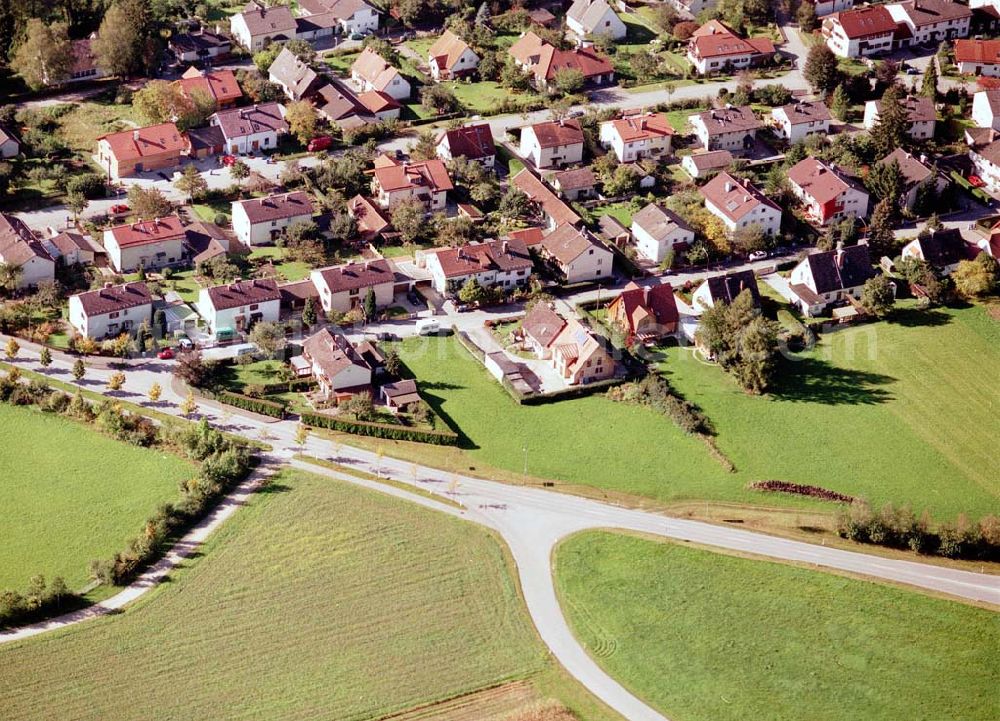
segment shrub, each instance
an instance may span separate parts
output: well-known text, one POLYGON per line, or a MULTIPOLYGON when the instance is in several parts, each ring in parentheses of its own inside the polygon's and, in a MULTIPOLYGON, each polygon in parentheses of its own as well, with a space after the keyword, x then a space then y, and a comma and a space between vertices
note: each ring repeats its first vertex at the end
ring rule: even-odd
POLYGON ((215 397, 219 401, 248 411, 276 418, 284 418, 286 411, 285 405, 281 403, 260 398, 228 391, 223 391, 215 397))
POLYGON ((799 484, 786 481, 770 480, 753 482, 748 485, 748 489, 755 490, 789 493, 839 502, 852 503, 856 500, 854 497, 816 486, 799 484))
POLYGON ((303 423, 309 426, 319 427, 342 432, 391 440, 404 440, 439 445, 457 445, 459 436, 451 431, 415 429, 397 425, 344 419, 339 417, 308 413, 303 413, 301 417, 303 423))

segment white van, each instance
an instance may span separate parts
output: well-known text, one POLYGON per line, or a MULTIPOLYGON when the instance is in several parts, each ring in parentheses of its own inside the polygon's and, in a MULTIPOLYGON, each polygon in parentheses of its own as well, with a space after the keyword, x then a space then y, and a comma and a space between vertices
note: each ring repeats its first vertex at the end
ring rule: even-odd
POLYGON ((417 320, 416 326, 418 335, 424 336, 437 334, 440 330, 440 324, 438 320, 431 318, 417 320))

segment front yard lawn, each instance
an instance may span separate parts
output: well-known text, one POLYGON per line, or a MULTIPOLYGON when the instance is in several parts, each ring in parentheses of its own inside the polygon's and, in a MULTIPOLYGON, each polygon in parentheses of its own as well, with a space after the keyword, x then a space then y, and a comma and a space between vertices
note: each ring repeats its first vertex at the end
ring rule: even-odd
POLYGON ((1000 625, 994 612, 867 581, 760 560, 745 559, 670 543, 605 532, 589 532, 567 539, 556 551, 556 585, 570 624, 597 662, 613 677, 669 717, 689 721, 837 719, 888 721, 899 719, 990 721, 1000 714, 1000 625))
POLYGON ((288 281, 294 282, 308 277, 312 267, 303 262, 285 260, 285 249, 274 246, 259 246, 253 248, 249 256, 249 260, 262 259, 268 259, 274 264, 276 271, 288 281))
POLYGON ((466 82, 462 81, 451 81, 442 84, 452 89, 462 106, 471 112, 481 114, 490 113, 500 103, 508 99, 514 100, 520 104, 527 104, 538 100, 539 96, 535 93, 528 92, 522 93, 515 93, 493 81, 466 82))

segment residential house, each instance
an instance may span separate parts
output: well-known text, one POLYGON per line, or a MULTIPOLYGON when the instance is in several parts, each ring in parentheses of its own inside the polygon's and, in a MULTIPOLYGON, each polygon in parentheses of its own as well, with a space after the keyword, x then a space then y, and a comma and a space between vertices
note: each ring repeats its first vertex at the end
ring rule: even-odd
POLYGON ((569 201, 585 200, 597 197, 597 178, 591 167, 587 166, 558 172, 549 179, 552 185, 562 197, 569 201))
POLYGON ((396 289, 397 280, 395 268, 387 259, 348 263, 344 265, 312 270, 310 277, 319 294, 321 304, 325 313, 345 313, 362 305, 369 288, 374 292, 377 307, 383 308, 392 304, 396 289))
POLYGON ((805 207, 808 219, 823 226, 850 218, 866 218, 868 210, 869 195, 855 179, 842 171, 814 157, 810 156, 797 163, 786 172, 793 193, 805 207))
POLYGON ((607 308, 607 321, 615 326, 626 336, 627 342, 636 339, 642 342, 654 342, 677 332, 679 325, 679 315, 673 288, 668 282, 650 286, 641 286, 631 281, 625 287, 621 293, 607 308))
POLYGON ((20 152, 20 143, 14 135, 0 124, 0 158, 9 158, 17 156, 20 152))
POLYGON ((99 137, 97 147, 98 162, 111 178, 116 179, 133 176, 145 172, 173 169, 180 165, 180 157, 187 147, 187 142, 173 122, 168 122, 109 134, 99 137))
POLYGON ((772 123, 777 135, 792 144, 805 139, 810 135, 816 134, 829 135, 831 116, 827 106, 821 101, 796 101, 771 110, 772 123))
MULTIPOLYGON (((973 96, 971 117, 976 126, 982 128, 990 128, 994 130, 1000 130, 1000 89, 992 89, 976 92, 973 96)), ((998 44, 998 52, 1000 52, 1000 44, 998 44)), ((997 60, 1000 62, 1000 55, 997 60)))
POLYGON ((245 107, 216 112, 209 120, 211 125, 220 127, 224 137, 227 151, 231 154, 250 154, 276 148, 280 137, 288 132, 289 127, 284 118, 284 107, 274 102, 269 102, 245 107))
POLYGON ((447 161, 457 157, 462 157, 479 163, 488 169, 492 169, 495 161, 496 149, 491 129, 489 123, 482 123, 463 126, 445 131, 437 139, 437 156, 441 159, 447 161))
POLYGON ((380 388, 380 395, 387 408, 393 413, 397 413, 421 402, 416 381, 411 379, 407 379, 383 384, 380 388))
POLYGON ((802 0, 805 2, 810 2, 814 5, 816 16, 821 18, 834 13, 839 13, 853 8, 854 4, 854 0, 802 0))
POLYGON ((191 128, 183 134, 187 144, 186 153, 190 159, 201 159, 221 155, 225 150, 226 141, 220 126, 205 126, 198 128, 191 128))
POLYGON ((479 243, 468 243, 457 248, 447 248, 428 254, 426 264, 432 278, 433 287, 441 294, 454 295, 469 279, 475 279, 482 288, 498 287, 505 290, 527 285, 533 268, 533 261, 525 244, 515 240, 495 240, 479 243))
POLYGON ((991 77, 1000 77, 1000 40, 994 39, 985 40, 981 39, 963 40, 955 40, 954 47, 955 62, 960 73, 991 77))
POLYGON ((839 57, 850 58, 875 55, 892 51, 894 36, 898 26, 885 5, 874 5, 844 11, 826 17, 822 24, 822 34, 829 48, 839 57))
POLYGON ((94 264, 95 256, 95 249, 90 239, 75 231, 67 230, 41 240, 46 252, 54 261, 65 266, 94 264))
POLYGON ((923 233, 903 247, 901 254, 903 258, 914 258, 925 262, 934 268, 948 275, 956 269, 960 262, 969 258, 970 249, 963 238, 959 228, 949 228, 930 233, 923 233))
POLYGON ((770 61, 774 57, 776 50, 774 43, 770 38, 760 37, 745 39, 741 38, 730 28, 717 20, 711 20, 694 32, 688 43, 686 57, 698 73, 702 75, 718 72, 727 73, 744 69, 770 61))
POLYGON ((134 272, 141 267, 147 271, 180 264, 186 262, 185 244, 186 236, 184 227, 178 215, 170 215, 165 217, 114 226, 105 230, 103 236, 103 244, 113 269, 120 273, 134 272))
POLYGON ((744 291, 749 291, 753 300, 753 305, 758 308, 760 304, 760 295, 756 277, 752 270, 747 269, 714 276, 708 278, 693 292, 691 306, 699 313, 720 303, 726 305, 730 304, 744 291))
POLYGON ((629 115, 619 119, 607 121, 600 124, 599 136, 602 146, 613 150, 620 163, 627 163, 636 161, 646 157, 658 157, 671 154, 671 141, 674 131, 665 113, 645 113, 637 115, 629 115))
POLYGON ((912 38, 901 37, 898 47, 906 47, 912 45, 937 46, 941 41, 968 37, 972 15, 971 9, 967 6, 951 0, 904 0, 903 2, 891 3, 885 6, 895 22, 906 26, 912 38))
POLYGON ((269 80, 281 87, 285 95, 292 101, 298 101, 310 96, 315 93, 323 82, 315 71, 295 54, 283 47, 268 69, 269 80))
POLYGON ((186 64, 202 62, 209 62, 227 57, 231 53, 232 45, 230 39, 223 34, 201 30, 195 33, 181 33, 172 35, 168 41, 168 47, 179 63, 186 64))
POLYGON ((370 393, 373 376, 373 369, 356 347, 343 333, 324 328, 304 340, 302 347, 302 357, 309 365, 312 377, 318 382, 320 394, 327 400, 340 399, 362 392, 370 393))
POLYGON ((373 201, 361 195, 357 195, 348 202, 347 209, 349 214, 355 221, 358 234, 363 242, 370 243, 376 240, 391 228, 391 221, 373 201))
POLYGON ((99 340, 108 337, 116 337, 124 333, 135 332, 143 322, 151 321, 153 300, 145 282, 132 282, 116 286, 108 283, 99 289, 71 295, 68 300, 68 321, 76 332, 85 337, 99 340))
POLYGON ((241 333, 248 332, 256 322, 275 322, 279 320, 280 312, 281 293, 275 280, 271 279, 254 279, 200 289, 197 305, 198 311, 205 322, 208 332, 216 336, 222 333, 241 333))
POLYGON ((315 209, 309 195, 301 190, 264 197, 232 202, 232 224, 233 230, 240 242, 250 247, 274 243, 285 231, 288 227, 296 223, 311 221, 315 209))
POLYGON ((540 91, 545 89, 554 81, 558 71, 569 68, 579 71, 584 76, 585 87, 598 87, 612 84, 614 80, 614 69, 609 59, 595 51, 592 47, 579 47, 568 50, 562 50, 543 40, 533 32, 528 31, 511 46, 508 52, 519 66, 531 75, 534 87, 540 91))
POLYGON ((574 0, 566 14, 566 27, 580 39, 597 36, 617 40, 625 39, 627 33, 627 29, 624 23, 605 0, 574 0))
POLYGON ((693 178, 698 179, 705 177, 710 174, 728 168, 734 160, 733 154, 727 150, 719 150, 715 151, 704 151, 682 157, 681 167, 693 178))
POLYGON ((404 100, 409 99, 411 92, 410 83, 401 75, 399 71, 370 48, 365 48, 351 66, 351 76, 352 80, 362 92, 375 91, 384 93, 397 100, 404 100))
POLYGON ((45 281, 53 281, 55 272, 55 262, 41 243, 23 221, 12 215, 0 212, 0 263, 18 268, 20 272, 17 286, 18 290, 35 287, 45 281))
POLYGON ((564 202, 559 198, 540 180, 530 171, 526 168, 515 175, 510 181, 513 186, 521 190, 536 207, 544 218, 547 228, 551 230, 561 225, 566 224, 575 226, 581 223, 581 218, 564 202))
POLYGON ((216 108, 227 108, 236 104, 243 96, 241 89, 232 70, 199 70, 192 66, 186 70, 175 84, 186 97, 193 99, 200 94, 202 98, 208 98, 214 101, 216 108))
POLYGON ((663 262, 667 255, 679 245, 686 249, 695 239, 694 230, 676 213, 655 203, 649 203, 632 217, 631 232, 639 255, 656 264, 663 262))
POLYGON ((860 243, 849 247, 838 246, 836 250, 812 253, 799 263, 791 272, 789 287, 802 313, 807 316, 819 315, 830 305, 849 298, 860 299, 864 283, 874 275, 867 243, 860 243))
POLYGON ((230 33, 237 42, 251 53, 258 52, 271 42, 284 42, 295 39, 297 31, 296 21, 289 7, 285 5, 267 6, 251 1, 242 11, 231 16, 230 21, 230 33))
POLYGON ((557 17, 547 9, 539 7, 526 10, 529 21, 532 25, 536 25, 543 28, 553 28, 558 27, 559 22, 557 17))
POLYGON ((763 126, 750 106, 726 106, 705 111, 689 116, 688 120, 701 144, 707 151, 728 150, 735 154, 740 154, 753 148, 756 140, 756 132, 763 126))
POLYGON ((569 224, 562 224, 544 236, 538 248, 541 257, 549 263, 549 267, 557 271, 567 285, 613 278, 613 253, 586 229, 579 229, 569 224))
POLYGON ((537 303, 526 315, 522 322, 522 332, 526 344, 539 358, 550 361, 553 367, 568 385, 580 385, 613 378, 616 370, 615 362, 609 351, 605 340, 597 336, 575 318, 565 319, 546 303, 537 303))
POLYGON ((562 167, 582 162, 584 145, 584 135, 578 120, 561 120, 544 122, 522 128, 521 133, 519 152, 521 156, 530 160, 536 168, 562 167))
POLYGON ((947 188, 949 181, 943 175, 927 164, 925 155, 918 158, 902 148, 898 148, 878 162, 878 166, 896 161, 903 180, 903 205, 909 210, 913 211, 921 188, 933 183, 936 192, 941 193, 947 188))
POLYGON ((97 39, 97 33, 92 33, 89 37, 72 41, 71 48, 72 60, 69 73, 68 83, 96 80, 106 75, 103 69, 99 67, 95 53, 92 46, 93 41, 97 39))
POLYGON ((377 162, 373 172, 372 193, 380 207, 391 210, 406 200, 418 200, 425 208, 428 213, 445 209, 448 191, 453 190, 453 185, 444 162, 438 158, 410 163, 398 163, 382 155, 383 163, 377 162))
POLYGON ((781 223, 781 208, 752 184, 748 181, 736 178, 727 172, 721 172, 698 190, 705 199, 706 209, 721 220, 730 234, 756 224, 768 235, 774 235, 779 232, 781 223))
POLYGON ((327 83, 318 89, 312 99, 318 114, 332 124, 337 126, 343 130, 362 126, 379 120, 360 101, 355 92, 338 83, 327 83))
POLYGON ((402 104, 390 95, 384 92, 378 91, 368 91, 360 93, 357 97, 358 100, 368 112, 375 116, 378 121, 397 120, 401 117, 402 104))
MULTIPOLYGON (((986 190, 992 193, 1000 192, 1000 131, 995 131, 991 129, 979 129, 983 137, 970 144, 969 157, 972 162, 975 173, 983 182, 986 190)), ((967 129, 966 136, 970 134, 967 129)))
POLYGON ((465 41, 449 30, 445 30, 443 34, 430 46, 428 53, 428 64, 432 78, 436 81, 459 79, 473 74, 477 70, 480 58, 465 41))
POLYGON ((296 28, 295 39, 312 43, 325 39, 330 40, 339 29, 339 21, 332 13, 324 12, 310 15, 308 14, 295 17, 296 28))
POLYGON ((977 0, 970 0, 969 6, 972 12, 969 34, 973 36, 995 36, 1000 28, 1000 4, 994 0, 977 0))
MULTIPOLYGON (((908 136, 914 140, 924 140, 933 138, 936 124, 936 111, 933 100, 924 96, 906 96, 902 102, 907 111, 908 127, 908 136)), ((864 129, 872 130, 878 122, 882 100, 873 100, 865 102, 864 129)))
MULTIPOLYGON (((328 16, 333 19, 335 27, 339 28, 341 35, 348 36, 355 34, 372 34, 378 30, 380 11, 363 0, 299 0, 298 7, 306 15, 297 19, 301 21, 315 21, 316 16, 328 16)), ((301 27, 298 35, 302 34, 301 27)))
POLYGON ((184 228, 185 234, 185 250, 193 265, 197 268, 202 263, 217 257, 242 256, 249 253, 249 247, 233 239, 220 227, 214 223, 197 220, 184 228))

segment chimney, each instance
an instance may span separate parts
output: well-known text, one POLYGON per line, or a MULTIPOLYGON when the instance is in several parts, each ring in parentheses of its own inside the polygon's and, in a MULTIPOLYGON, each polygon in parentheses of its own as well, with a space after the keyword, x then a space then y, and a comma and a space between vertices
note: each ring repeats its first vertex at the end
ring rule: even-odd
POLYGON ((103 289, 109 289, 113 287, 113 284, 110 282, 105 282, 103 287, 105 288, 103 289))
POLYGON ((138 142, 140 138, 140 132, 138 129, 134 129, 136 130, 133 130, 133 138, 134 142, 138 142))
POLYGON ((730 193, 733 189, 733 185, 730 181, 726 181, 725 184, 724 188, 726 193, 730 193))
POLYGON ((509 254, 509 243, 506 239, 502 243, 502 252, 505 256, 509 254))
POLYGON ((844 251, 843 250, 843 241, 838 241, 835 252, 835 261, 838 268, 842 268, 843 262, 844 251))

